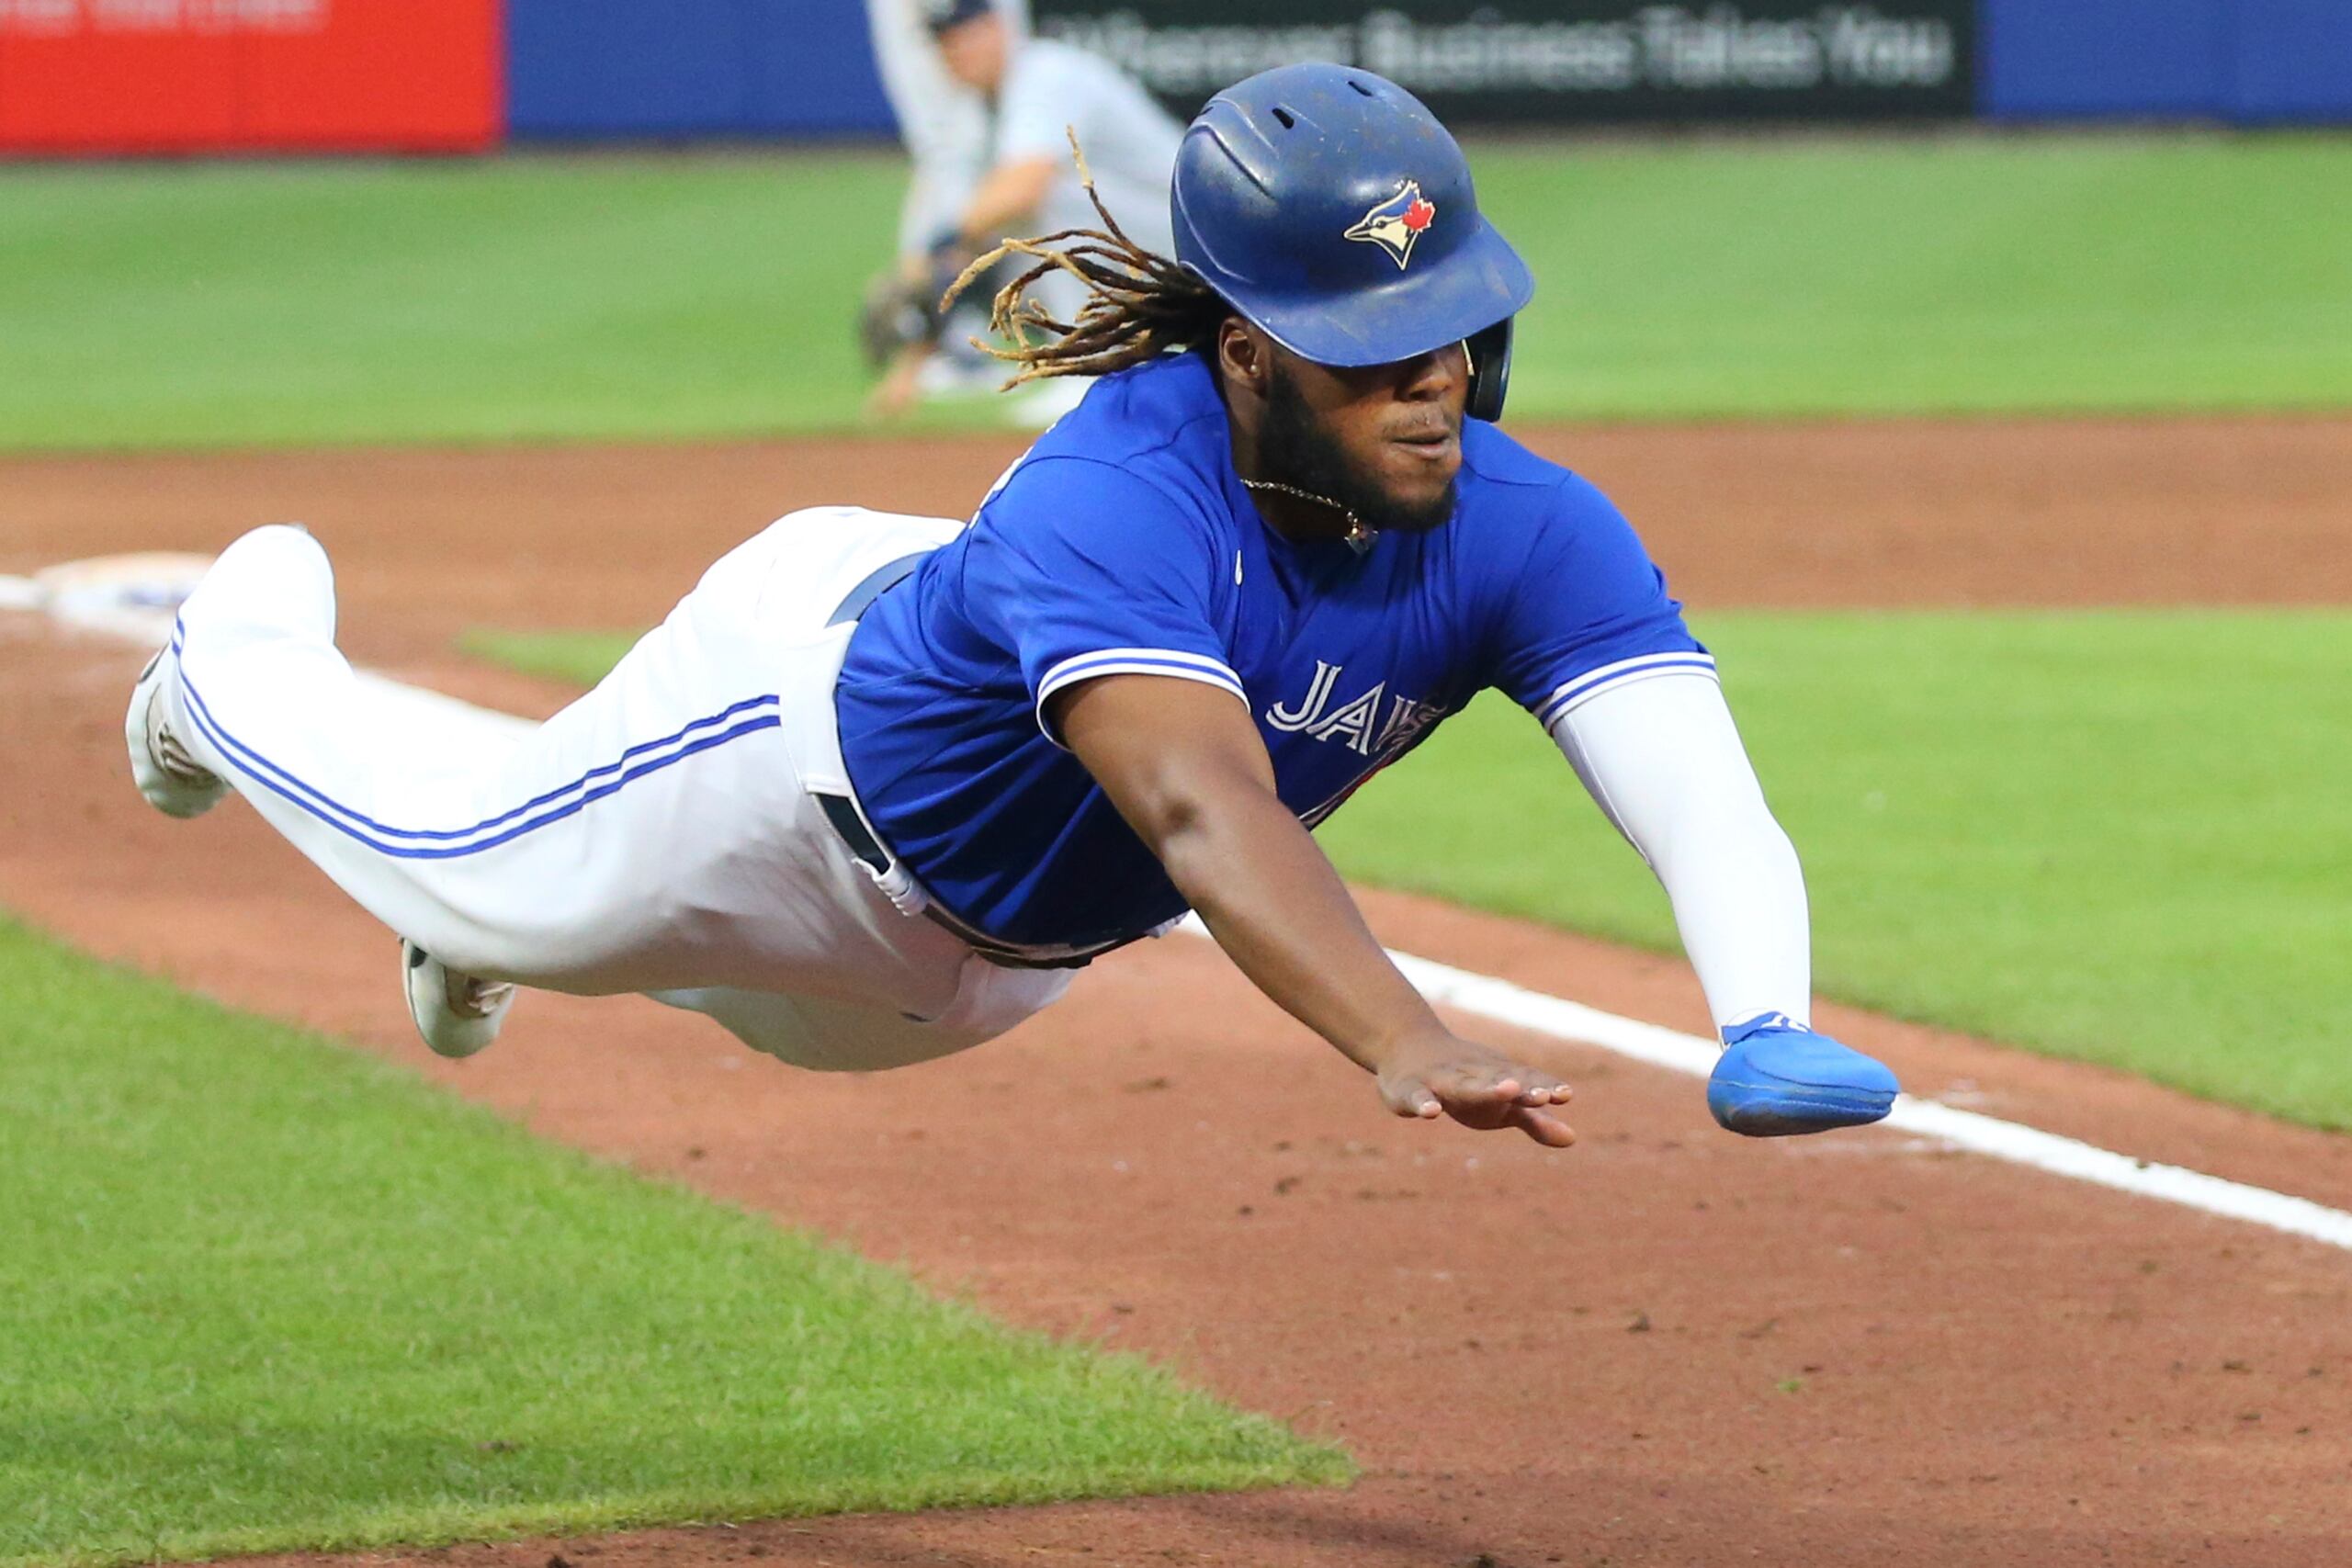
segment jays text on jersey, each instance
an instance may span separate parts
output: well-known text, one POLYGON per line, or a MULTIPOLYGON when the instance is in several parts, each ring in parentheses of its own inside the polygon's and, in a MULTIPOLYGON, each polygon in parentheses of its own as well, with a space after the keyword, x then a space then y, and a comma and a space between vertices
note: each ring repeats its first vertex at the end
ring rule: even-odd
POLYGON ((1446 525, 1424 535, 1387 531, 1363 556, 1340 540, 1289 541, 1263 523, 1232 464, 1227 419, 1207 361, 1192 352, 1105 378, 1007 474, 966 530, 872 606, 851 640, 836 695, 843 761, 869 821, 936 903, 978 931, 1017 947, 1081 948, 1130 939, 1184 913, 1184 899, 1082 766, 1046 732, 1044 704, 1059 689, 1104 674, 1142 673, 1207 682, 1247 703, 1269 750, 1281 799, 1311 826, 1485 687, 1499 688, 1549 728, 1583 701, 1628 680, 1713 668, 1631 527, 1598 489, 1481 422, 1465 421, 1457 506, 1446 525))

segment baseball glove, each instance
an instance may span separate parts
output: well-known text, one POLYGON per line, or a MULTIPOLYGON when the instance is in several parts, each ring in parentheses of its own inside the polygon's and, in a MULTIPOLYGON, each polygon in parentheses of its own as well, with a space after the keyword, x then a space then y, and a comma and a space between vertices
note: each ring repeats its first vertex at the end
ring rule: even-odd
POLYGON ((937 309, 939 295, 927 279, 912 279, 895 267, 875 277, 865 289, 860 309, 859 341, 869 366, 877 370, 888 367, 904 348, 934 344, 940 336, 944 319, 937 309))
MULTIPOLYGON (((880 275, 868 285, 861 308, 860 339, 869 363, 877 368, 888 366, 904 348, 936 346, 945 326, 944 295, 980 252, 956 234, 949 233, 934 243, 918 269, 899 267, 880 275)), ((964 298, 985 303, 1006 271, 1002 265, 990 269, 965 290, 964 298)))

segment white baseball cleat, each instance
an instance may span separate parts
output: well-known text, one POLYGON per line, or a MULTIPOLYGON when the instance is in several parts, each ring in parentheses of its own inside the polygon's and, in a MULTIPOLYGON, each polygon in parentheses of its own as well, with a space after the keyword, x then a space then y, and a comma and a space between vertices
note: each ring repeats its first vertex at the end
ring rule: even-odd
POLYGON ((401 946, 403 984, 413 1021, 424 1043, 435 1053, 447 1058, 467 1058, 493 1043, 515 997, 513 984, 486 981, 454 971, 403 937, 401 946))
POLYGON ((142 796, 157 810, 175 818, 192 818, 213 807, 229 790, 228 783, 195 761, 172 728, 167 701, 169 687, 178 677, 176 658, 168 645, 154 655, 134 686, 125 720, 126 739, 134 780, 142 796))

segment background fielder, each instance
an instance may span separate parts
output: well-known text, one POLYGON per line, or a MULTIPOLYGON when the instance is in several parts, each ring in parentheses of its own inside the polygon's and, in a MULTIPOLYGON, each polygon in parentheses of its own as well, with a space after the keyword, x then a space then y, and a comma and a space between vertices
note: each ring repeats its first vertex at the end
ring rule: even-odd
MULTIPOLYGON (((994 388, 1002 375, 983 359, 974 360, 965 340, 985 326, 985 315, 962 310, 954 323, 944 322, 938 299, 970 259, 1015 232, 1060 232, 1092 223, 1096 209, 1069 158, 1072 141, 1083 148, 1096 193, 1141 244, 1163 254, 1173 245, 1168 217, 1170 182, 1182 130, 1143 88, 1105 60, 1065 43, 1027 37, 1020 12, 991 0, 914 0, 940 68, 959 91, 952 121, 931 132, 974 138, 952 160, 941 155, 950 173, 930 183, 924 200, 936 203, 952 179, 970 178, 953 205, 930 213, 931 227, 890 286, 868 298, 868 348, 888 367, 869 402, 869 412, 887 418, 910 406, 934 371, 962 363, 971 373, 961 378, 994 388), (982 115, 975 127, 963 108, 977 104, 982 115)), ((1078 279, 1057 274, 1037 279, 1033 297, 1045 312, 1065 322, 1074 319, 1088 298, 1078 279)), ((1074 399, 1060 399, 1067 382, 1047 400, 1056 413, 1074 399)))
MULTIPOLYGON (((929 23, 932 11, 924 0, 866 0, 869 32, 880 78, 911 166, 900 209, 897 241, 899 263, 910 269, 924 265, 931 243, 959 220, 989 162, 989 106, 983 96, 950 73, 929 23)), ((1003 0, 999 11, 1016 37, 1028 35, 1027 0, 1003 0)))

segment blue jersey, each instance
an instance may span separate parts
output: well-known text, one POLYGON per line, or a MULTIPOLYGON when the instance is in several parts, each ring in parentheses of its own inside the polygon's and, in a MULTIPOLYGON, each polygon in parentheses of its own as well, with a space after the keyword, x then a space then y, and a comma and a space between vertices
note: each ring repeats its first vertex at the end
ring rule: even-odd
POLYGON ((1047 698, 1071 684, 1112 673, 1141 673, 1205 682, 1246 703, 1269 750, 1280 798, 1311 827, 1485 687, 1499 688, 1547 725, 1608 686, 1670 670, 1713 668, 1619 511, 1593 486, 1482 422, 1465 421, 1457 507, 1446 525, 1429 533, 1384 532, 1364 555, 1338 539, 1291 542, 1264 524, 1232 465, 1227 417, 1204 357, 1186 353, 1103 379, 1007 474, 966 531, 873 604, 852 637, 836 696, 843 761, 867 817, 884 841, 947 910, 1001 942, 1027 946, 1083 946, 1136 936, 1184 913, 1186 905, 1159 863, 1043 719, 1047 698))

